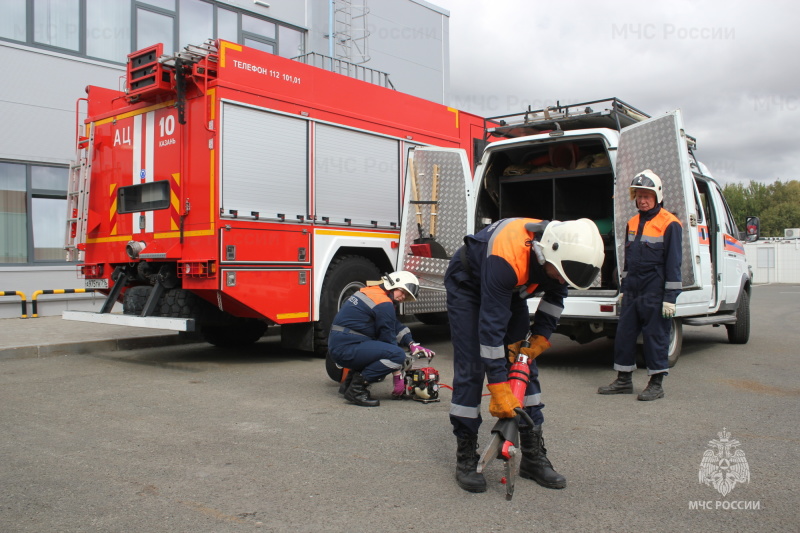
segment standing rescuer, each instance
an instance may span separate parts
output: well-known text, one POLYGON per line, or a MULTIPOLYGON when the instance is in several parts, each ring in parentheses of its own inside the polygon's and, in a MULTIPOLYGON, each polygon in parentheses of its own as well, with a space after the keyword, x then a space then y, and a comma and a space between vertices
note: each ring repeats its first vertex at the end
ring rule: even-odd
POLYGON ((549 339, 556 327, 562 311, 568 284, 578 289, 588 288, 597 276, 604 257, 602 240, 595 224, 587 219, 563 222, 521 218, 502 219, 464 239, 465 244, 454 255, 445 274, 448 310, 454 354, 453 392, 450 418, 457 441, 456 481, 463 490, 481 493, 487 489, 484 475, 476 471, 478 461, 477 438, 481 422, 480 403, 485 377, 491 394, 489 410, 492 415, 501 418, 515 417, 514 408, 520 406, 508 383, 507 360, 521 351, 530 358, 530 378, 523 406, 535 425, 520 427, 520 443, 523 456, 520 465, 520 476, 551 488, 564 488, 567 480, 554 470, 546 455, 542 435, 543 416, 537 365, 534 359, 550 346, 549 339), (526 299, 535 293, 542 296, 532 324, 526 299), (520 347, 530 332, 530 347, 520 347))
POLYGON ((671 320, 675 314, 677 297, 681 293, 682 231, 681 223, 674 215, 663 208, 663 194, 661 178, 648 168, 634 177, 629 188, 631 199, 635 201, 639 212, 628 221, 624 264, 620 289, 621 309, 615 342, 614 359, 614 370, 618 371, 618 378, 607 386, 599 387, 598 393, 604 395, 633 393, 632 373, 636 368, 636 347, 638 335, 642 333, 644 357, 650 378, 647 386, 638 396, 638 400, 649 401, 664 397, 662 381, 668 370, 668 351, 671 320))
POLYGON ((380 284, 366 287, 349 297, 343 304, 333 321, 328 343, 330 353, 334 361, 340 366, 351 370, 347 378, 344 394, 346 400, 356 405, 371 407, 380 405, 379 400, 371 398, 369 388, 370 384, 380 380, 390 373, 394 374, 393 397, 401 397, 405 391, 401 371, 410 360, 402 346, 407 346, 411 355, 432 357, 434 352, 414 342, 409 328, 397 319, 395 304, 405 301, 415 301, 420 283, 414 274, 404 271, 397 271, 383 277, 380 284))

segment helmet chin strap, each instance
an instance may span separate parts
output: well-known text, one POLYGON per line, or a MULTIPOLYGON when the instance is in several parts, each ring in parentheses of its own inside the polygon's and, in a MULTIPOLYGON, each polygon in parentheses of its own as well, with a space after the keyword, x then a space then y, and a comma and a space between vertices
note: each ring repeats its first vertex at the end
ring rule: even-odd
POLYGON ((535 255, 537 260, 540 265, 544 265, 546 261, 543 251, 542 245, 537 241, 533 241, 532 245, 532 249, 535 255))

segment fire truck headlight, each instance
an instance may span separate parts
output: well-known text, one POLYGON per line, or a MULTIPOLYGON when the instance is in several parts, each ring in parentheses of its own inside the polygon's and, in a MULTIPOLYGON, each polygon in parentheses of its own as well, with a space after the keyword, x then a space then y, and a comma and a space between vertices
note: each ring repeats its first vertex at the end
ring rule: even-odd
POLYGON ((126 246, 126 252, 128 256, 132 259, 137 259, 140 253, 144 250, 147 245, 145 241, 129 241, 126 246))

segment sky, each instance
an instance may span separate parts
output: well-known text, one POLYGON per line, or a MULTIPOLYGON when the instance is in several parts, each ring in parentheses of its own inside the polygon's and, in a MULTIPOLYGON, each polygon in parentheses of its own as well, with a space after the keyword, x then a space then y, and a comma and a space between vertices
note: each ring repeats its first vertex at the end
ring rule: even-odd
POLYGON ((430 0, 450 13, 450 105, 482 116, 495 116, 548 106, 616 97, 653 116, 680 108, 687 133, 697 139, 696 155, 722 185, 758 181, 767 184, 800 178, 800 3, 778 0, 712 0, 640 1, 618 0, 430 0))

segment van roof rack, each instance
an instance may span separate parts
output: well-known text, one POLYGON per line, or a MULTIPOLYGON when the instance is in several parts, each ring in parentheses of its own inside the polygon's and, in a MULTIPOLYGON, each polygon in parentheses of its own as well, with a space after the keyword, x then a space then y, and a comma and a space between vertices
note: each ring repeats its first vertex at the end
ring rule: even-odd
POLYGON ((569 130, 593 128, 609 128, 619 130, 625 127, 649 118, 648 114, 615 97, 567 105, 562 105, 557 101, 555 106, 549 106, 542 109, 532 110, 530 105, 524 112, 485 118, 485 128, 487 136, 512 138, 543 133, 553 130, 569 130))

